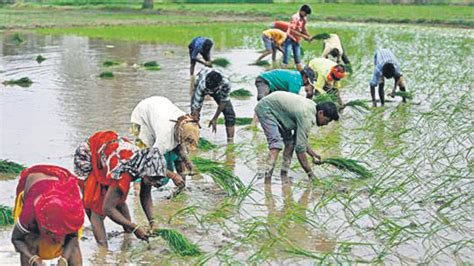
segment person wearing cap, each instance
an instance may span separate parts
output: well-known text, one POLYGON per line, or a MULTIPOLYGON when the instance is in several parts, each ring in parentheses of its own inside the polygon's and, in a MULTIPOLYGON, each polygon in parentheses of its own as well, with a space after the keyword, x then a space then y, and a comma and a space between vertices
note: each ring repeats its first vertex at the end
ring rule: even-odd
POLYGON ((151 194, 151 188, 165 186, 170 178, 176 186, 181 189, 186 185, 181 175, 166 170, 165 160, 158 148, 154 147, 139 150, 130 140, 118 136, 114 131, 99 131, 80 144, 74 155, 74 170, 79 180, 79 184, 82 190, 84 207, 91 223, 96 242, 102 246, 107 246, 107 236, 103 219, 107 217, 123 227, 125 232, 134 234, 138 239, 148 240, 149 234, 144 227, 132 221, 126 201, 130 187, 130 183, 141 178, 140 189, 140 203, 149 223, 151 231, 156 228, 153 212, 153 204, 151 194))
POLYGON ((261 56, 260 55, 256 61, 257 63, 261 61, 262 59, 270 54, 272 54, 272 62, 274 62, 276 58, 276 51, 277 49, 283 53, 284 53, 282 46, 287 37, 286 33, 278 29, 270 29, 263 31, 262 38, 265 48, 265 52, 263 52, 261 56))
MULTIPOLYGON (((382 106, 384 105, 385 101, 385 97, 384 84, 386 79, 394 78, 394 86, 392 91, 390 95, 393 99, 395 92, 398 86, 402 92, 406 91, 404 79, 400 70, 400 65, 397 59, 390 49, 383 49, 381 48, 376 51, 374 59, 374 63, 375 67, 374 72, 372 78, 370 82, 370 88, 373 105, 375 108, 377 105, 375 95, 375 88, 378 84, 378 89, 380 101, 382 106)), ((403 96, 403 102, 406 102, 406 98, 403 96)))
POLYGON ((281 171, 281 177, 283 182, 288 182, 288 172, 294 150, 302 167, 310 180, 315 177, 313 172, 308 163, 306 154, 311 156, 314 163, 318 163, 322 159, 313 150, 308 143, 308 137, 313 125, 324 126, 333 120, 338 121, 339 117, 338 110, 335 104, 331 102, 326 102, 318 104, 311 100, 288 92, 278 91, 267 96, 260 100, 255 108, 255 112, 259 120, 268 142, 269 151, 267 164, 265 172, 265 183, 271 183, 271 179, 279 152, 283 149, 283 161, 281 171))
POLYGON ((218 105, 217 109, 213 117, 209 123, 209 127, 212 127, 212 131, 216 133, 217 127, 217 120, 220 114, 224 114, 225 123, 227 138, 227 143, 232 144, 234 140, 235 124, 236 116, 230 98, 231 84, 229 79, 220 71, 216 69, 207 68, 203 68, 197 75, 194 92, 191 101, 191 114, 196 122, 200 120, 200 115, 205 96, 210 95, 218 105))
POLYGON ((190 75, 193 76, 194 74, 195 67, 196 63, 197 62, 204 65, 208 67, 212 67, 211 58, 211 49, 213 46, 213 42, 210 38, 204 37, 198 36, 200 37, 195 37, 188 46, 191 65, 190 66, 190 75), (200 53, 203 59, 204 60, 199 60, 198 56, 200 53))
POLYGON ((314 87, 317 93, 324 94, 329 92, 334 93, 337 97, 337 101, 340 106, 342 106, 342 102, 339 91, 340 87, 338 83, 340 80, 346 76, 345 67, 342 65, 325 58, 315 58, 308 63, 309 67, 317 73, 317 78, 314 87))
POLYGON ((258 76, 255 81, 255 85, 257 89, 257 100, 260 101, 264 97, 269 94, 276 91, 285 91, 290 92, 295 94, 299 94, 301 87, 305 86, 306 93, 306 97, 310 99, 312 98, 314 89, 312 85, 315 80, 315 72, 308 67, 306 67, 300 72, 293 70, 288 70, 278 69, 265 72, 258 76))
POLYGON ((133 110, 131 116, 131 129, 132 133, 135 138, 135 144, 140 148, 156 147, 163 152, 166 160, 166 166, 169 171, 176 171, 179 175, 184 177, 183 173, 186 168, 189 172, 193 172, 193 165, 191 161, 188 157, 189 150, 196 150, 199 141, 200 129, 197 121, 195 121, 191 115, 187 114, 165 97, 157 96, 153 96, 140 101, 133 110))
POLYGON ((307 20, 307 16, 311 14, 311 10, 310 6, 305 4, 306 5, 302 5, 298 12, 292 16, 289 27, 287 31, 287 38, 284 43, 283 67, 287 68, 288 66, 290 53, 293 52, 294 61, 298 71, 302 71, 301 56, 301 51, 300 42, 302 37, 304 39, 310 43, 312 39, 306 28, 307 20))
POLYGON ((77 181, 74 175, 66 169, 52 165, 36 165, 21 171, 16 191, 16 196, 14 212, 15 227, 13 228, 12 241, 16 251, 20 253, 20 259, 21 265, 43 265, 42 260, 50 260, 59 257, 57 265, 82 265, 82 258, 79 243, 81 230, 84 220, 84 210, 77 181))
POLYGON ((329 34, 329 38, 323 40, 323 52, 321 56, 321 57, 326 58, 332 57, 336 63, 341 64, 342 62, 347 65, 351 64, 347 56, 340 39, 338 35, 336 34, 329 34))

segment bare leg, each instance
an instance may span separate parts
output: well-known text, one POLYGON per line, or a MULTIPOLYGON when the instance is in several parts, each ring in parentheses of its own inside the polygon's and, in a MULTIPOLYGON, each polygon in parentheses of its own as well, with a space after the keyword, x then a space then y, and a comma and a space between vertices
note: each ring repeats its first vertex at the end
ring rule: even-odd
POLYGON ((378 91, 381 104, 381 106, 384 106, 385 100, 384 84, 385 83, 380 83, 379 86, 378 91))
POLYGON ((283 183, 289 183, 288 174, 289 168, 291 164, 292 157, 294 149, 294 147, 293 143, 287 143, 284 148, 283 155, 283 161, 281 171, 281 178, 283 183))
POLYGON ((270 149, 268 156, 267 165, 267 169, 265 173, 265 184, 270 184, 274 169, 276 160, 280 151, 279 149, 270 149))
POLYGON ((104 223, 104 218, 97 214, 93 212, 91 212, 90 221, 93 229, 93 233, 97 243, 101 246, 105 246, 106 247, 108 246, 106 233, 104 223))
POLYGON ((75 241, 72 251, 69 257, 67 258, 66 258, 68 262, 68 265, 74 265, 74 266, 83 264, 82 259, 82 257, 80 247, 78 241, 75 241))
POLYGON ((226 126, 227 142, 229 144, 233 144, 234 142, 235 126, 228 126, 227 128, 226 126))
POLYGON ((273 51, 270 51, 266 50, 266 51, 262 53, 262 55, 257 58, 256 62, 259 62, 260 61, 265 57, 273 53, 271 52, 273 51))
POLYGON ((378 106, 377 105, 375 93, 375 88, 374 86, 370 86, 370 90, 373 106, 374 107, 378 106))

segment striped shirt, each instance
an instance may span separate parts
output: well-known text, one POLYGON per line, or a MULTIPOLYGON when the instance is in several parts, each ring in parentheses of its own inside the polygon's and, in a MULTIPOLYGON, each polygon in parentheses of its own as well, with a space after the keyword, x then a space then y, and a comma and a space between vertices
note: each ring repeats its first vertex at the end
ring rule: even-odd
POLYGON ((229 95, 231 90, 231 86, 230 81, 223 73, 216 69, 205 67, 197 74, 194 93, 192 97, 191 104, 191 109, 200 109, 203 104, 204 98, 206 95, 210 95, 214 97, 217 102, 228 101, 230 100, 229 95), (222 80, 220 84, 219 84, 217 88, 206 88, 206 76, 213 71, 218 72, 222 76, 222 80))
POLYGON ((393 75, 397 78, 401 76, 400 67, 399 63, 395 56, 391 51, 390 49, 378 49, 376 52, 374 59, 375 69, 373 75, 373 76, 370 82, 370 86, 376 87, 379 82, 379 81, 382 76, 382 70, 383 66, 387 63, 391 63, 394 65, 395 69, 395 75, 393 75))

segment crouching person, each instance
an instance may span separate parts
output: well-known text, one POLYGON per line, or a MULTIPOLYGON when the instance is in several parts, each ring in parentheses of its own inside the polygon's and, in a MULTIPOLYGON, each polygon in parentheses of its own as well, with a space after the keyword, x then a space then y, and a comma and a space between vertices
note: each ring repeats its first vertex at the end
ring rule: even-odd
POLYGON ((291 93, 277 91, 261 99, 254 109, 267 139, 269 150, 267 166, 265 173, 265 183, 270 183, 275 165, 279 153, 283 148, 283 161, 281 169, 281 177, 283 182, 288 182, 288 172, 291 162, 292 154, 295 149, 297 157, 302 167, 310 179, 314 179, 314 174, 307 160, 306 154, 310 155, 315 163, 319 162, 321 158, 312 149, 308 143, 308 137, 311 129, 314 125, 323 126, 334 120, 338 121, 339 117, 337 108, 335 104, 331 102, 327 102, 316 105, 314 101, 305 98, 291 93))
POLYGON ((118 136, 114 131, 100 131, 90 137, 78 147, 74 156, 75 171, 78 176, 83 193, 84 207, 92 225, 94 236, 99 245, 107 246, 107 238, 103 218, 108 217, 113 221, 122 226, 126 232, 135 234, 138 239, 147 240, 149 236, 145 227, 131 221, 129 210, 126 202, 131 182, 140 179, 140 202, 152 230, 156 227, 153 214, 153 204, 151 194, 151 186, 160 187, 164 185, 171 179, 175 185, 182 188, 185 184, 181 176, 170 171, 166 171, 164 158, 160 151, 155 147, 139 150, 131 141, 118 136))
POLYGON ((50 260, 59 257, 58 265, 82 265, 82 258, 79 243, 79 233, 84 221, 84 210, 76 177, 67 170, 61 167, 50 165, 36 165, 22 171, 16 191, 16 197, 14 213, 15 225, 12 236, 12 242, 16 250, 20 255, 21 265, 43 265, 42 260, 50 260))

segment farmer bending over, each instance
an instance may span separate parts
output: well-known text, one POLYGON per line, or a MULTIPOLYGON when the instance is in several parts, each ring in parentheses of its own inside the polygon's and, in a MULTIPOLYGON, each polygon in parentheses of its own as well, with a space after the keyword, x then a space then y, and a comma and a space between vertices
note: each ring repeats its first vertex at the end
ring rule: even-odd
POLYGON ((76 177, 67 170, 61 167, 50 165, 37 165, 26 169, 21 172, 16 192, 14 215, 15 225, 12 236, 12 242, 16 251, 20 253, 20 259, 21 265, 43 265, 42 260, 49 260, 59 257, 57 265, 82 265, 82 258, 79 243, 80 233, 84 220, 84 210, 76 177))
POLYGON ((336 95, 338 104, 342 107, 342 101, 340 97, 339 89, 341 88, 339 81, 346 76, 345 67, 330 60, 325 58, 315 58, 309 62, 309 67, 314 70, 317 74, 317 78, 314 88, 315 86, 316 93, 319 94, 331 93, 336 95))
MULTIPOLYGON (((374 61, 375 69, 372 78, 370 82, 370 88, 373 105, 375 107, 377 106, 375 96, 375 88, 378 83, 378 91, 381 104, 383 106, 385 102, 385 95, 384 88, 385 78, 389 79, 394 77, 394 86, 390 96, 394 98, 397 85, 400 89, 400 91, 405 92, 406 88, 402 74, 400 71, 400 66, 397 59, 392 52, 388 49, 378 49, 375 54, 374 61)), ((406 98, 403 96, 403 102, 406 102, 406 98)))
POLYGON ((291 93, 281 92, 275 92, 263 98, 255 107, 255 111, 260 122, 267 139, 269 150, 266 172, 265 173, 265 183, 271 183, 271 180, 274 168, 279 152, 284 148, 283 155, 283 161, 281 171, 281 177, 283 182, 288 182, 288 170, 290 166, 293 150, 295 150, 299 161, 302 167, 310 179, 314 179, 314 174, 311 168, 308 164, 306 153, 310 155, 315 163, 321 160, 320 156, 316 154, 308 144, 308 137, 311 129, 314 125, 323 126, 334 120, 338 121, 339 117, 337 108, 335 104, 331 102, 327 102, 316 105, 316 103, 311 100, 291 93))
POLYGON ((156 225, 154 221, 151 191, 151 186, 160 187, 164 185, 171 179, 177 187, 183 188, 185 184, 181 176, 166 170, 164 158, 158 148, 153 147, 139 150, 131 141, 118 136, 114 131, 100 131, 91 136, 77 148, 74 157, 75 172, 78 176, 83 193, 84 207, 91 223, 95 239, 99 245, 107 246, 107 237, 103 218, 108 217, 113 221, 122 226, 127 233, 134 233, 139 239, 147 240, 149 235, 143 226, 132 222, 126 201, 130 187, 130 183, 141 178, 140 197, 140 202, 147 218, 151 229, 155 229, 156 225))
POLYGON ((282 46, 287 37, 286 33, 278 29, 268 29, 263 32, 262 36, 262 40, 265 48, 265 52, 263 52, 261 56, 256 60, 257 63, 261 61, 262 59, 270 54, 272 54, 272 61, 273 63, 276 59, 276 51, 277 49, 283 53, 284 53, 282 46))
POLYGON ((196 62, 198 62, 206 66, 210 67, 212 66, 211 61, 211 49, 213 46, 213 41, 210 39, 206 37, 195 37, 192 41, 188 46, 189 50, 189 54, 191 63, 190 70, 190 75, 193 76, 195 68, 196 62), (197 58, 200 53, 202 57, 204 61, 203 61, 197 58))
POLYGON ((313 70, 308 67, 306 67, 300 72, 293 70, 284 70, 278 69, 265 72, 256 78, 255 83, 258 92, 257 99, 259 101, 264 97, 269 94, 275 91, 283 91, 290 92, 295 94, 299 94, 301 87, 305 86, 306 93, 306 97, 310 99, 312 98, 314 89, 313 85, 315 80, 315 74, 313 70))
POLYGON ((191 102, 191 114, 195 121, 199 121, 201 109, 206 95, 211 95, 218 105, 216 112, 209 123, 209 127, 213 126, 211 131, 216 132, 217 126, 217 120, 221 112, 224 114, 227 137, 227 141, 230 145, 234 141, 235 121, 235 113, 229 96, 231 88, 231 85, 229 80, 223 73, 218 70, 209 68, 203 68, 197 75, 195 87, 191 102))
POLYGON ((283 64, 285 68, 287 68, 290 54, 293 52, 294 61, 298 71, 302 71, 301 56, 301 51, 300 42, 302 38, 309 42, 312 40, 306 28, 307 19, 307 15, 311 14, 311 10, 310 6, 305 4, 301 7, 299 11, 291 17, 291 21, 287 33, 287 38, 284 43, 284 47, 283 64))
POLYGON ((337 34, 330 34, 328 38, 323 41, 323 52, 321 56, 321 57, 325 58, 329 58, 329 56, 333 57, 334 58, 336 63, 341 64, 342 62, 347 65, 351 64, 346 54, 339 37, 337 34))
POLYGON ((195 150, 198 144, 200 132, 199 126, 192 116, 188 115, 175 105, 167 98, 159 96, 153 96, 140 101, 134 109, 131 115, 132 133, 135 138, 135 144, 140 148, 156 147, 161 151, 163 151, 166 162, 167 170, 171 171, 175 171, 182 177, 185 169, 193 173, 193 166, 188 156, 189 150, 195 150))

